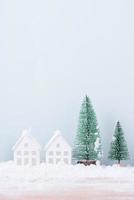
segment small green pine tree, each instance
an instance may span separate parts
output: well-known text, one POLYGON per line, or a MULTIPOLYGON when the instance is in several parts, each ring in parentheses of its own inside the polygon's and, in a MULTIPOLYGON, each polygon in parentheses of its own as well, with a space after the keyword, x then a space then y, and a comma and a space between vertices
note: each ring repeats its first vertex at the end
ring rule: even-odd
POLYGON ((108 158, 112 160, 117 160, 119 165, 122 159, 123 160, 128 160, 129 158, 129 154, 127 146, 124 135, 123 130, 119 121, 118 121, 116 125, 115 131, 112 142, 111 143, 111 147, 110 149, 108 158))
POLYGON ((90 97, 86 96, 82 104, 80 113, 79 117, 79 121, 77 133, 74 145, 73 152, 73 156, 74 160, 97 160, 101 159, 101 141, 99 132, 98 125, 95 113, 89 98, 90 97))

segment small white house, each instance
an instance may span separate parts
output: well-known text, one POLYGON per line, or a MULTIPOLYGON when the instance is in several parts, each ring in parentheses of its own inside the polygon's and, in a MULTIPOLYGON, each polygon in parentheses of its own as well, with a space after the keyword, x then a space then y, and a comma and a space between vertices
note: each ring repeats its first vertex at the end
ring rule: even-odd
POLYGON ((46 156, 46 163, 49 164, 57 164, 61 163, 66 164, 71 164, 71 146, 70 146, 62 135, 60 131, 58 130, 57 132, 56 130, 53 136, 48 143, 45 148, 46 156))
POLYGON ((41 147, 40 145, 32 135, 31 135, 29 130, 23 130, 21 136, 13 147, 14 157, 14 161, 16 165, 33 166, 40 164, 41 158, 41 147))

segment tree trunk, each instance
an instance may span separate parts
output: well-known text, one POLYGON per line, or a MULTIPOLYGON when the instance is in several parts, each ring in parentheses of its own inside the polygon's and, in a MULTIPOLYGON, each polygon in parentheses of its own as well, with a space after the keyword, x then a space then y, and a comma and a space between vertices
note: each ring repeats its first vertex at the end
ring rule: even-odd
POLYGON ((120 165, 121 161, 119 159, 118 161, 118 165, 120 165))

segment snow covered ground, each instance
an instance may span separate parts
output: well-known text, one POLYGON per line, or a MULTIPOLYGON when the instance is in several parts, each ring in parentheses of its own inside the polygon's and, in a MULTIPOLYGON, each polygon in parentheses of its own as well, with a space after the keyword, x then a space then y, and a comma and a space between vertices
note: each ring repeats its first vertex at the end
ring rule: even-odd
POLYGON ((131 194, 133 200, 134 198, 134 167, 105 166, 90 166, 86 167, 82 165, 74 165, 76 166, 70 165, 71 166, 63 165, 58 165, 56 166, 43 164, 37 167, 19 167, 15 166, 13 162, 0 163, 0 195, 6 195, 10 196, 19 195, 25 195, 33 194, 31 195, 45 194, 49 194, 54 193, 52 194, 69 193, 70 190, 76 191, 80 191, 81 189, 93 191, 98 191, 98 192, 102 191, 106 193, 109 192, 113 192, 127 194, 131 194))

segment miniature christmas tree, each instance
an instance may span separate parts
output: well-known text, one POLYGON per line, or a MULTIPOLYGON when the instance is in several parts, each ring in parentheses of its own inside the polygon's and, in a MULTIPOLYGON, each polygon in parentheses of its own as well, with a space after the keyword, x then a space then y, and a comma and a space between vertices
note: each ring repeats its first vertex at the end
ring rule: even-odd
POLYGON ((90 97, 86 96, 82 104, 80 113, 79 118, 78 128, 74 146, 73 151, 73 158, 76 160, 97 160, 101 158, 101 141, 99 132, 98 125, 95 113, 89 98, 90 97))
POLYGON ((111 143, 111 147, 109 153, 109 159, 113 160, 117 160, 119 165, 122 159, 123 160, 128 160, 129 158, 129 154, 127 146, 124 135, 123 130, 119 121, 118 121, 116 125, 115 131, 112 142, 111 143))

